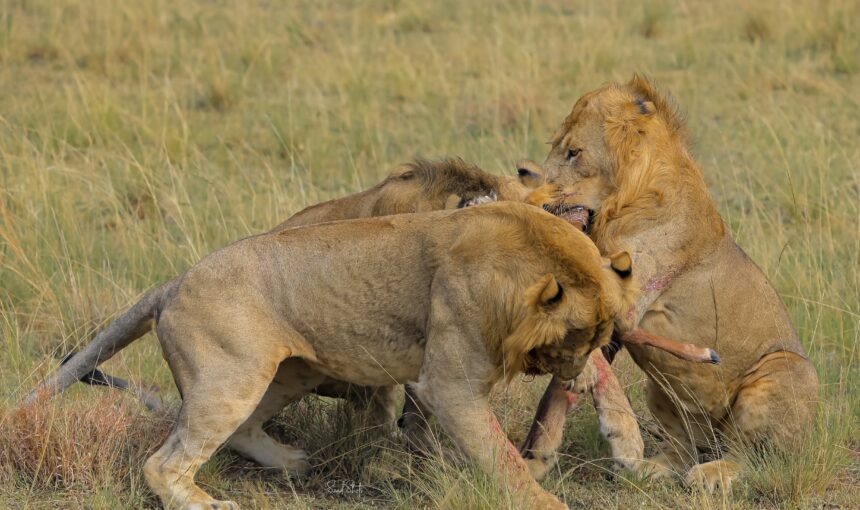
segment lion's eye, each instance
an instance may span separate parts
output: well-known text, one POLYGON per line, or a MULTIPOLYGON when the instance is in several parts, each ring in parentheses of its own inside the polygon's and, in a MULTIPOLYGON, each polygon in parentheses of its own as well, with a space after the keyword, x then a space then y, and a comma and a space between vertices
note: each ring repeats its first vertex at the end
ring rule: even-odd
POLYGON ((582 151, 581 149, 577 148, 570 148, 567 150, 566 157, 568 163, 572 163, 575 161, 582 151))

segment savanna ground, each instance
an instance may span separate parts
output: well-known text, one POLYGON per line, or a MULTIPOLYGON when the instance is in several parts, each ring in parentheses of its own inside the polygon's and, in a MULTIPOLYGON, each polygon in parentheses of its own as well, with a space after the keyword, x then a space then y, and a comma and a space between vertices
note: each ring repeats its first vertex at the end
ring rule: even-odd
MULTIPOLYGON (((543 158, 552 132, 579 95, 606 82, 627 80, 634 71, 645 72, 674 93, 688 115, 691 140, 717 204, 738 241, 776 283, 822 380, 820 418, 813 441, 790 458, 746 459, 752 470, 730 493, 708 496, 671 483, 650 483, 625 473, 613 478, 593 410, 583 405, 570 419, 558 467, 544 485, 576 507, 860 508, 860 392, 860 69, 860 4, 849 0, 754 3, 731 0, 704 2, 480 2, 396 0, 373 2, 8 1, 0 3, 0 464, 0 508, 131 508, 159 506, 140 476, 142 460, 169 428, 170 414, 151 415, 130 396, 84 386, 23 414, 16 403, 64 354, 84 342, 147 289, 176 275, 207 253, 238 238, 265 230, 307 205, 368 187, 395 165, 414 156, 459 155, 491 171, 509 173, 519 157, 543 158)), ((217 496, 235 498, 247 508, 389 507, 496 508, 509 504, 480 473, 437 460, 417 462, 396 441, 363 430, 361 417, 333 401, 309 400, 286 409, 270 427, 281 438, 307 447, 316 468, 307 479, 292 482, 222 450, 200 473, 201 484, 217 496)), ((106 364, 107 371, 158 387, 174 410, 179 401, 154 336, 149 335, 106 364)), ((497 411, 514 441, 523 439, 544 380, 499 388, 497 411)), ((645 427, 650 421, 642 399, 643 376, 625 356, 616 366, 645 427)), ((645 434, 649 452, 656 440, 645 434)))

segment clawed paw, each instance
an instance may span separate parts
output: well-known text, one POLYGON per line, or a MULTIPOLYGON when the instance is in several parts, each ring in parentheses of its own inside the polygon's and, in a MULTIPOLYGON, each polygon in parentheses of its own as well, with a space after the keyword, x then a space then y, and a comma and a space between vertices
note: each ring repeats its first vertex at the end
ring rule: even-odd
POLYGON ((233 501, 212 501, 207 503, 199 502, 190 504, 186 506, 186 510, 239 510, 239 506, 233 501))
POLYGON ((714 461, 693 466, 687 473, 684 479, 685 483, 689 486, 699 488, 711 493, 718 489, 725 491, 729 489, 732 483, 738 474, 737 466, 733 463, 725 461, 714 461))
POLYGON ((663 455, 643 460, 636 467, 636 472, 642 476, 650 480, 659 480, 668 479, 677 476, 677 472, 669 461, 663 455))
POLYGON ((553 456, 549 455, 539 454, 532 453, 530 457, 523 459, 528 467, 529 471, 535 480, 540 482, 545 478, 553 463, 553 456))
POLYGON ((279 455, 279 466, 287 472, 291 476, 303 476, 310 468, 310 464, 307 460, 307 454, 304 450, 284 445, 279 455))

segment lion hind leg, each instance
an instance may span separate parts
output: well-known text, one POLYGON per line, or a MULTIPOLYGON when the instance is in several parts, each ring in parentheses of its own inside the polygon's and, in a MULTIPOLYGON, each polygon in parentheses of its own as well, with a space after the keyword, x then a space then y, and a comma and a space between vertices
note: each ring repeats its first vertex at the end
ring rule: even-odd
POLYGON ((792 447, 796 441, 805 439, 813 426, 818 399, 818 382, 814 368, 808 360, 794 353, 780 351, 764 357, 745 379, 732 406, 730 418, 722 429, 729 438, 736 437, 749 444, 767 442, 777 447, 792 447))
MULTIPOLYGON (((720 428, 722 435, 739 448, 754 448, 764 445, 786 452, 803 444, 813 428, 818 396, 818 380, 812 364, 805 358, 794 353, 781 351, 764 356, 748 373, 737 394, 729 416, 720 428)), ((709 491, 719 488, 727 489, 742 470, 742 465, 725 458, 693 466, 687 473, 684 480, 690 485, 701 487, 709 491)))
POLYGON ((288 404, 302 397, 324 380, 325 376, 315 371, 300 359, 290 358, 280 364, 274 378, 253 413, 229 438, 226 445, 241 455, 254 461, 264 467, 282 469, 291 474, 300 475, 308 470, 307 454, 304 450, 280 443, 273 438, 262 429, 262 425, 284 408, 288 404))
MULTIPOLYGON (((253 412, 266 392, 282 359, 283 345, 275 339, 248 338, 244 343, 240 337, 247 333, 222 334, 218 340, 196 333, 197 338, 185 338, 167 343, 172 350, 169 360, 178 385, 183 389, 183 401, 176 424, 165 442, 145 463, 144 474, 147 482, 168 508, 221 510, 238 508, 234 502, 215 500, 195 484, 194 477, 198 470, 253 412), (214 345, 244 344, 255 344, 255 349, 245 349, 240 357, 215 348, 214 345)), ((158 334, 162 340, 172 332, 161 329, 158 334)))

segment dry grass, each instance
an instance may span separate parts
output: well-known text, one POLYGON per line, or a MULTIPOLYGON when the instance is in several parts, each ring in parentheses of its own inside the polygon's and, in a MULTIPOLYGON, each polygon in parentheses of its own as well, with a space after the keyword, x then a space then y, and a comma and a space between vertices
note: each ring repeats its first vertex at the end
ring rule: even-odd
MULTIPOLYGON (((598 435, 593 411, 584 406, 571 417, 558 468, 544 486, 581 507, 699 507, 703 508, 858 507, 860 384, 860 131, 860 5, 851 0, 751 3, 734 0, 677 3, 616 0, 594 3, 382 0, 369 2, 247 2, 11 0, 0 5, 0 363, 2 431, 0 465, 0 508, 149 507, 156 503, 140 479, 140 459, 163 432, 163 420, 150 417, 126 397, 104 397, 104 390, 77 388, 64 399, 21 415, 16 401, 68 351, 82 343, 146 289, 173 276, 210 251, 240 237, 265 230, 308 204, 370 186, 395 164, 415 156, 458 155, 496 172, 510 172, 520 157, 544 158, 546 141, 579 95, 608 81, 627 79, 634 71, 647 73, 673 92, 687 113, 694 148, 717 204, 738 241, 770 277, 784 299, 823 382, 821 422, 813 439, 788 458, 738 454, 757 468, 729 494, 712 496, 691 492, 674 483, 650 484, 629 475, 609 476, 608 449, 598 435)), ((308 480, 291 481, 222 452, 206 465, 199 479, 210 492, 235 498, 250 508, 387 507, 492 508, 509 504, 482 474, 435 459, 419 462, 404 453, 395 438, 378 439, 361 428, 361 419, 329 402, 307 402, 286 410, 272 426, 279 436, 306 445, 318 467, 308 480)), ((177 402, 170 376, 151 335, 108 363, 108 371, 161 387, 168 401, 177 402)), ((538 383, 515 383, 497 396, 496 407, 513 439, 522 439, 541 388, 538 383)), ((624 357, 617 369, 644 421, 641 373, 624 357)))
POLYGON ((101 491, 112 491, 117 487, 140 487, 143 482, 140 471, 141 464, 166 437, 171 424, 168 416, 149 413, 111 394, 105 394, 86 401, 55 403, 45 402, 19 409, 5 409, 0 417, 0 479, 5 487, 12 488, 20 495, 41 493, 45 491, 63 493, 97 493, 101 491))

